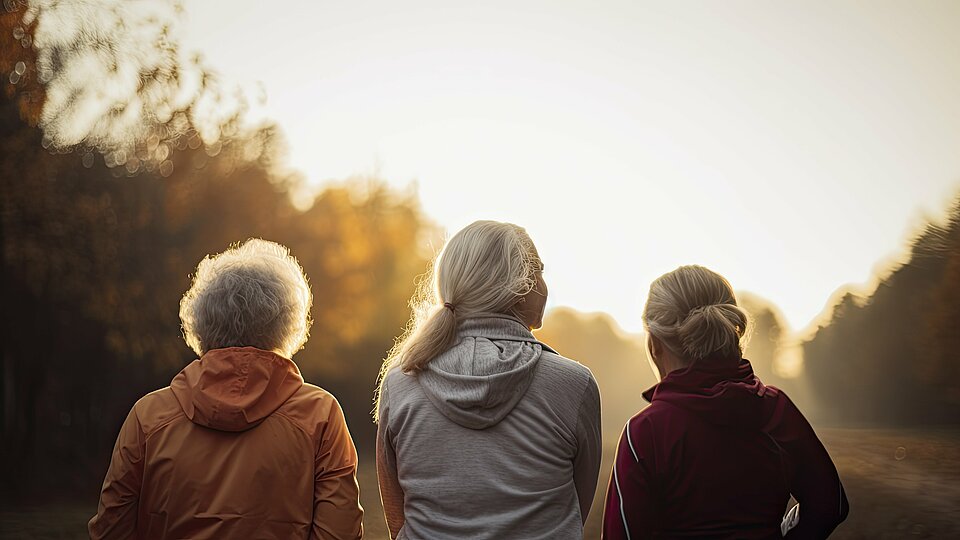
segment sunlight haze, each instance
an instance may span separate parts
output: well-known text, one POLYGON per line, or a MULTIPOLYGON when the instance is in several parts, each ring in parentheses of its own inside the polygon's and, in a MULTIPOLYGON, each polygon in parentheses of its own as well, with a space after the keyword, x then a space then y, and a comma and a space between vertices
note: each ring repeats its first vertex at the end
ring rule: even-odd
POLYGON ((551 304, 610 313, 628 331, 640 331, 640 314, 649 281, 681 264, 702 263, 727 276, 736 288, 752 291, 776 303, 796 330, 811 322, 842 284, 869 282, 877 265, 896 257, 922 217, 939 215, 960 186, 960 38, 959 2, 804 2, 350 2, 206 2, 186 0, 183 32, 187 48, 199 50, 225 81, 267 98, 260 114, 276 120, 288 139, 290 164, 316 185, 373 171, 398 187, 416 182, 425 213, 451 232, 476 219, 508 220, 528 228, 544 260, 551 304))

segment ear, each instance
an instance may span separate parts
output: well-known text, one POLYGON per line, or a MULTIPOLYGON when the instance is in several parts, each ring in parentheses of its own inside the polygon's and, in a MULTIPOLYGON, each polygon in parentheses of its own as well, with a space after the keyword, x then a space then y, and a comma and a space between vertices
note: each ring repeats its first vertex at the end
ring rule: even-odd
POLYGON ((664 347, 663 342, 658 338, 652 334, 648 334, 647 338, 647 342, 648 352, 652 360, 656 362, 661 359, 664 347))
POLYGON ((658 381, 662 381, 665 375, 664 369, 662 367, 661 363, 663 347, 662 342, 651 334, 648 333, 646 343, 648 360, 650 367, 658 381))
POLYGON ((528 321, 529 317, 525 304, 525 297, 520 297, 516 302, 507 309, 506 313, 518 319, 526 325, 530 326, 528 321))

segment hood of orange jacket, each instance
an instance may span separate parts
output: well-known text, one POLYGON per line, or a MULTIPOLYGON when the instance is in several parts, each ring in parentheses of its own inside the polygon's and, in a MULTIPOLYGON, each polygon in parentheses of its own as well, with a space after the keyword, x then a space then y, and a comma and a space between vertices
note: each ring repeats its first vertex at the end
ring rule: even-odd
POLYGON ((233 432, 244 431, 255 427, 287 401, 303 384, 303 379, 298 368, 294 362, 277 354, 250 347, 235 347, 211 350, 182 370, 171 382, 171 389, 185 414, 193 423, 217 430, 233 432))

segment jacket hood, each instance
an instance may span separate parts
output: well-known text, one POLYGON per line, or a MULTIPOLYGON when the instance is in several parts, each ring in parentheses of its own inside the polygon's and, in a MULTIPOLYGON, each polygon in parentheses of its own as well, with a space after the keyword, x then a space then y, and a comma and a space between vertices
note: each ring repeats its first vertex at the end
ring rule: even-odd
POLYGON ((171 382, 171 388, 186 416, 196 424, 222 431, 238 432, 253 428, 275 411, 293 395, 303 384, 303 379, 295 363, 291 360, 271 352, 251 347, 234 347, 211 350, 184 368, 171 382))
POLYGON ((457 341, 453 347, 435 358, 417 375, 421 386, 432 403, 450 420, 462 426, 473 429, 485 429, 498 423, 510 412, 525 394, 531 383, 543 351, 555 352, 536 340, 528 328, 517 319, 504 315, 485 315, 481 317, 465 319, 459 323, 457 341))
POLYGON ((775 415, 779 415, 782 408, 779 389, 766 386, 756 377, 749 361, 745 359, 725 360, 710 358, 701 361, 688 368, 671 372, 658 384, 643 393, 643 397, 649 402, 664 401, 682 408, 712 424, 741 429, 765 429, 776 422, 775 415))

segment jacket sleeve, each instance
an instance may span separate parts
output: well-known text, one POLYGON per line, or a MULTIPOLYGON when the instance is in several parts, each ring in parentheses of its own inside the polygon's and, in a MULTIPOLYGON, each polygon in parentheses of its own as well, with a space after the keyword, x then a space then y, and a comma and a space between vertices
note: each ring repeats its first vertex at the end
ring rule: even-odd
POLYGON ((134 405, 121 428, 114 447, 110 464, 103 483, 97 513, 88 523, 88 530, 91 540, 108 539, 133 538, 136 534, 138 506, 142 482, 145 450, 145 436, 134 405))
POLYGON ((362 519, 363 511, 359 499, 359 491, 356 476, 358 458, 355 446, 348 430, 342 410, 335 399, 325 426, 322 432, 315 460, 314 510, 311 539, 336 540, 359 539, 362 535, 362 519))
POLYGON ((577 453, 574 459, 574 481, 579 501, 582 521, 585 524, 595 496, 600 468, 602 450, 600 393, 595 379, 591 376, 584 391, 578 413, 576 433, 577 441, 577 453))
POLYGON ((604 506, 602 540, 635 540, 651 538, 658 526, 657 519, 656 496, 654 489, 653 465, 650 461, 649 452, 645 452, 644 437, 649 437, 649 433, 637 428, 642 425, 641 420, 631 419, 626 425, 618 445, 604 506))
POLYGON ((786 454, 791 466, 791 473, 789 478, 791 495, 800 503, 800 522, 786 534, 785 538, 792 540, 801 539, 825 539, 846 517, 850 508, 836 468, 825 448, 806 419, 786 395, 781 395, 783 411, 780 421, 770 433, 786 454))
POLYGON ((391 539, 396 538, 404 523, 404 493, 399 482, 397 470, 395 449, 389 431, 389 404, 387 396, 386 382, 381 391, 378 414, 378 423, 376 447, 376 457, 378 480, 382 504, 391 539))

